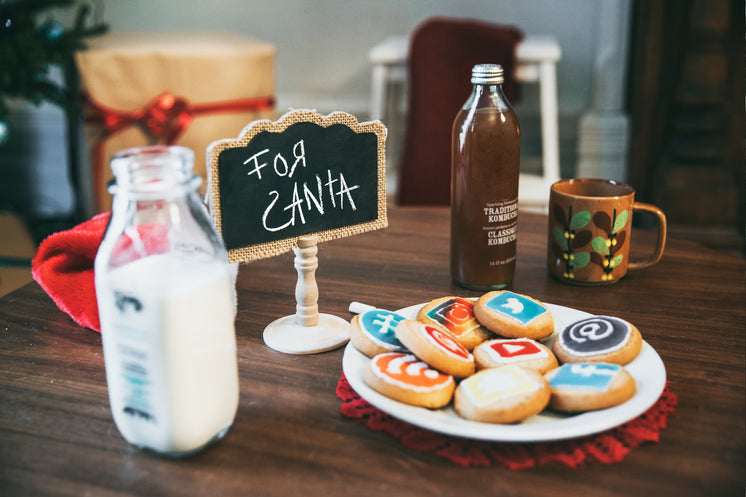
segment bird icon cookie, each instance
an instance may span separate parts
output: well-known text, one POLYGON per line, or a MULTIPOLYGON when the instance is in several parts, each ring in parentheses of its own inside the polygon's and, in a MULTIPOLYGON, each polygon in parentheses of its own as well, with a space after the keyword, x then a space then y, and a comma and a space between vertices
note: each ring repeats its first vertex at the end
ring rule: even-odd
POLYGON ((474 314, 478 321, 491 331, 501 336, 509 338, 528 338, 536 340, 544 338, 552 334, 554 330, 554 321, 551 313, 547 307, 539 301, 528 296, 508 291, 493 291, 485 294, 477 300, 474 306, 474 314))

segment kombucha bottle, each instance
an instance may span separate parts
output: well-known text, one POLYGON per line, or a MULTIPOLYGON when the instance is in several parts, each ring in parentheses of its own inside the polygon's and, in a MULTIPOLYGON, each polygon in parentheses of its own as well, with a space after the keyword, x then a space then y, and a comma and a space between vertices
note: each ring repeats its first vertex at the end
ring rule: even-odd
POLYGON ((463 287, 476 290, 493 290, 508 287, 512 282, 515 270, 517 238, 519 162, 520 150, 520 128, 517 116, 503 93, 503 68, 495 64, 481 64, 473 67, 471 78, 473 91, 455 118, 452 130, 451 227, 451 275, 454 282, 463 287))

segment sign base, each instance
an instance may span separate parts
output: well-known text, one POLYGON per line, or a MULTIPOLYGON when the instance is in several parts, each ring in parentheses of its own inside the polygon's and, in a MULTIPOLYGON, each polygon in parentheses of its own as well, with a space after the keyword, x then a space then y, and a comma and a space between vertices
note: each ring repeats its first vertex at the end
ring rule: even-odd
POLYGON ((284 353, 295 354, 313 354, 335 349, 347 343, 349 339, 349 322, 336 316, 325 314, 319 314, 319 323, 314 326, 304 326, 299 323, 296 315, 285 316, 270 323, 265 329, 263 335, 265 344, 273 349, 284 353))

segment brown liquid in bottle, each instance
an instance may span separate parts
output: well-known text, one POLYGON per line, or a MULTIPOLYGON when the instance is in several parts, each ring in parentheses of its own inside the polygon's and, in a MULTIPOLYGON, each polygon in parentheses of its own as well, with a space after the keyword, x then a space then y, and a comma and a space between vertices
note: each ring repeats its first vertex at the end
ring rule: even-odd
POLYGON ((480 290, 504 288, 512 282, 516 261, 518 207, 517 202, 520 147, 520 129, 517 117, 498 86, 476 85, 475 92, 454 120, 452 140, 451 245, 451 274, 454 281, 464 287, 480 290))

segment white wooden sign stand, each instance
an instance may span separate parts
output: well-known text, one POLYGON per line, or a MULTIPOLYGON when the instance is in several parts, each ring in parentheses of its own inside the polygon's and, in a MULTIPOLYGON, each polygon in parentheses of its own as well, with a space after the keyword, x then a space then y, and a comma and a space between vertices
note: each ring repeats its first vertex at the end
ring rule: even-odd
POLYGON ((297 354, 311 354, 336 349, 349 341, 349 322, 336 316, 319 313, 318 306, 319 292, 314 273, 318 267, 317 248, 318 239, 316 235, 298 238, 298 248, 293 248, 295 255, 294 264, 299 276, 295 293, 297 302, 295 314, 275 320, 266 327, 263 334, 264 342, 271 348, 284 353, 297 354))

